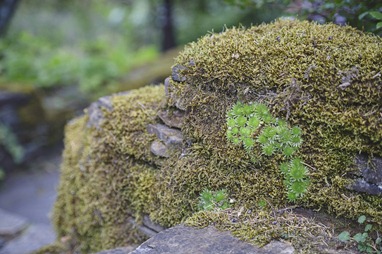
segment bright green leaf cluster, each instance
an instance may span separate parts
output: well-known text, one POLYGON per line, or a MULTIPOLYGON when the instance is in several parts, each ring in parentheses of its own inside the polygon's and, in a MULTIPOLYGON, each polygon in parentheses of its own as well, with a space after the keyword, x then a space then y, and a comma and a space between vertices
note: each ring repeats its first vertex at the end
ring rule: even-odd
POLYGON ((306 191, 309 184, 308 170, 307 170, 300 158, 294 158, 288 163, 283 163, 279 166, 281 170, 284 175, 284 185, 287 186, 288 194, 288 199, 292 201, 296 200, 298 198, 303 196, 306 191))
POLYGON ((228 200, 228 195, 225 189, 220 190, 214 192, 207 189, 206 189, 200 194, 199 203, 199 209, 202 210, 206 211, 217 210, 222 210, 226 209, 230 207, 228 200))
POLYGON ((288 163, 283 163, 280 168, 284 175, 284 185, 287 187, 288 199, 294 201, 298 198, 302 197, 306 191, 309 184, 308 171, 300 159, 291 157, 298 149, 302 143, 302 130, 296 126, 290 128, 286 121, 273 117, 266 105, 260 103, 244 104, 238 101, 227 114, 227 139, 236 145, 243 145, 246 151, 251 154, 257 142, 260 145, 263 155, 271 156, 278 152, 282 153, 285 157, 292 160, 288 163))
MULTIPOLYGON (((338 235, 338 239, 343 242, 348 242, 352 240, 357 243, 359 251, 365 253, 374 253, 378 254, 382 253, 382 240, 377 232, 377 236, 378 236, 374 241, 369 235, 370 231, 371 233, 372 225, 370 224, 366 224, 364 230, 364 232, 362 232, 355 234, 352 238, 348 231, 344 231, 342 232, 338 235)), ((365 215, 361 215, 358 219, 358 223, 363 225, 366 221, 366 217, 365 215)))
POLYGON ((298 127, 289 128, 285 121, 274 118, 270 113, 267 106, 263 104, 244 104, 238 101, 227 114, 227 139, 236 145, 243 145, 247 151, 252 151, 256 141, 261 145, 262 153, 267 156, 270 156, 279 151, 280 151, 287 157, 291 157, 302 143, 301 133, 301 129, 298 127), (260 133, 259 135, 255 135, 255 133, 260 133))

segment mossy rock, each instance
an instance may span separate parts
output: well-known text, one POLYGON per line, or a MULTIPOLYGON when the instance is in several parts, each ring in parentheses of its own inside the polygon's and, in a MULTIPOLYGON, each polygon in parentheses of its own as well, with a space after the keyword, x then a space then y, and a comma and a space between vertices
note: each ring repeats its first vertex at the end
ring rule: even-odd
MULTIPOLYGON (((296 206, 318 209, 330 214, 354 219, 364 215, 379 228, 382 224, 382 197, 353 191, 348 188, 358 174, 355 155, 363 153, 371 157, 382 157, 381 75, 382 38, 360 32, 350 27, 281 20, 270 24, 248 28, 233 28, 219 34, 210 34, 191 44, 177 57, 171 78, 166 81, 166 86, 147 87, 102 99, 90 107, 86 115, 71 122, 67 127, 61 181, 53 218, 59 238, 69 239, 70 244, 84 252, 103 250, 141 241, 146 237, 137 230, 132 221, 140 222, 146 214, 159 225, 169 227, 185 221, 190 225, 201 226, 212 224, 221 229, 229 230, 244 240, 261 245, 275 238, 283 238, 292 242, 298 250, 317 252, 314 242, 330 242, 330 230, 314 220, 300 218, 292 209, 296 206), (266 104, 274 117, 285 119, 290 126, 298 125, 302 130, 303 144, 297 154, 309 168, 310 184, 307 194, 293 204, 288 200, 279 166, 284 159, 282 155, 261 156, 255 163, 243 147, 232 145, 226 138, 226 114, 238 100, 244 103, 259 102, 266 104), (159 137, 148 131, 148 126, 163 123, 159 116, 180 110, 184 110, 182 126, 183 146, 179 149, 173 149, 164 157, 154 155, 149 149, 159 137), (231 209, 224 211, 198 212, 199 195, 206 188, 212 190, 226 189, 232 202, 231 209)), ((172 142, 161 139, 165 146, 172 142)))

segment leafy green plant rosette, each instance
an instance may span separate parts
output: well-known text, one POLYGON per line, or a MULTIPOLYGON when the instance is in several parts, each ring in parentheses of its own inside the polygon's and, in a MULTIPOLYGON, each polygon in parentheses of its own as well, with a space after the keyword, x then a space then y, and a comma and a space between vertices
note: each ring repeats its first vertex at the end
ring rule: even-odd
POLYGON ((265 104, 257 103, 244 104, 238 101, 227 113, 227 131, 226 136, 228 141, 238 146, 243 146, 244 148, 251 157, 253 162, 256 162, 256 156, 254 150, 257 144, 261 146, 261 154, 269 157, 277 153, 282 153, 285 159, 289 159, 291 161, 280 164, 280 169, 284 176, 284 185, 286 186, 288 198, 291 202, 303 196, 309 185, 309 173, 302 160, 293 156, 302 144, 302 131, 298 126, 289 127, 286 121, 273 117, 268 108, 265 104))
POLYGON ((223 210, 229 208, 230 206, 228 199, 228 194, 226 190, 224 189, 217 191, 211 191, 207 189, 206 189, 200 194, 199 201, 199 209, 205 211, 219 210, 223 210))

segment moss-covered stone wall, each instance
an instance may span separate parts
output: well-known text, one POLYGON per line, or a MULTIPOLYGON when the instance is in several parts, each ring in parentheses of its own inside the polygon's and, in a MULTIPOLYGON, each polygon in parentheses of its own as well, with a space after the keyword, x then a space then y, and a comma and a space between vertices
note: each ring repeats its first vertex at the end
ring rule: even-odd
POLYGON ((280 20, 270 24, 248 28, 233 28, 219 34, 210 34, 187 46, 176 59, 171 78, 167 80, 165 86, 148 87, 110 97, 92 106, 86 115, 69 123, 66 132, 64 159, 59 193, 54 211, 54 222, 60 239, 64 239, 71 249, 76 249, 86 253, 124 245, 144 238, 130 220, 140 221, 145 214, 161 226, 172 226, 188 219, 189 225, 202 226, 213 224, 220 228, 230 230, 243 239, 258 244, 281 237, 304 249, 288 233, 293 225, 302 240, 306 234, 307 242, 326 231, 317 223, 298 219, 295 215, 277 213, 288 207, 298 206, 319 209, 336 216, 341 215, 353 219, 362 214, 366 215, 372 223, 382 224, 382 197, 351 191, 348 187, 359 174, 355 159, 357 154, 362 153, 372 157, 382 157, 381 75, 382 38, 362 33, 352 28, 333 25, 322 25, 306 22, 280 20), (258 161, 254 162, 243 147, 231 144, 226 138, 226 114, 238 100, 244 103, 259 102, 266 104, 274 117, 285 120, 291 126, 299 126, 302 130, 303 143, 297 154, 309 170, 310 184, 306 195, 294 203, 288 201, 279 164, 286 159, 282 155, 266 156, 257 148, 258 161), (183 137, 183 147, 170 151, 168 156, 156 156, 152 151, 152 143, 159 138, 146 129, 149 124, 164 124, 159 116, 165 112, 170 116, 180 111, 184 112, 181 130, 183 137), (198 212, 198 196, 206 188, 212 190, 227 189, 232 208, 228 211, 198 212), (312 228, 310 234, 301 229, 312 228))

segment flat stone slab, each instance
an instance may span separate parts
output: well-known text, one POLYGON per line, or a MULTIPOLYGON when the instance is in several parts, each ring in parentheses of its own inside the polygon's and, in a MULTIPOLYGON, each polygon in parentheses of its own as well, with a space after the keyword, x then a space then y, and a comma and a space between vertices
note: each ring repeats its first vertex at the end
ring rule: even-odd
POLYGON ((97 254, 128 254, 136 248, 136 246, 129 246, 127 247, 117 248, 115 249, 107 250, 96 253, 97 254))
POLYGON ((289 244, 277 241, 272 242, 263 248, 257 247, 233 237, 229 232, 225 232, 219 231, 212 226, 202 229, 198 229, 181 225, 179 225, 161 232, 156 235, 145 242, 129 254, 171 254, 175 253, 180 254, 187 254, 191 253, 196 254, 219 254, 223 253, 238 254, 290 254, 294 253, 294 248, 289 244))
POLYGON ((9 242, 3 247, 5 248, 0 249, 0 254, 29 254, 37 250, 46 245, 50 244, 55 241, 55 234, 53 230, 52 230, 50 226, 40 225, 32 225, 25 230, 20 236, 9 242))
POLYGON ((22 217, 9 213, 1 209, 0 210, 0 236, 7 237, 13 237, 19 233, 28 226, 28 223, 26 219, 22 217))

